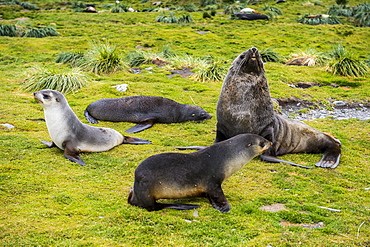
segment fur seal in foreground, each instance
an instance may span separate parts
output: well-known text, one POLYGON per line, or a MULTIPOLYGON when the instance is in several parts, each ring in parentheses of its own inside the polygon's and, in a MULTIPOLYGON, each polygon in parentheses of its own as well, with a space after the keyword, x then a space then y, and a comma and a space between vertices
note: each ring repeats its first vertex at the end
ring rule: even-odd
POLYGON ((267 79, 264 74, 264 68, 262 59, 256 47, 254 47, 239 55, 233 62, 224 81, 217 106, 217 129, 215 142, 222 141, 242 133, 251 133, 259 135, 265 138, 273 143, 271 148, 264 153, 261 158, 271 162, 281 162, 272 157, 292 153, 324 153, 321 159, 315 166, 327 168, 334 168, 338 166, 341 152, 341 145, 340 141, 329 135, 319 131, 299 121, 289 119, 280 115, 275 114, 269 91, 267 79))
POLYGON ((230 206, 222 190, 221 183, 241 168, 252 159, 267 150, 272 145, 269 141, 257 135, 251 134, 242 134, 229 139, 215 144, 199 151, 187 154, 181 153, 163 153, 152 156, 144 160, 135 170, 135 179, 134 186, 131 190, 128 199, 129 204, 147 209, 149 211, 154 211, 166 208, 179 209, 194 209, 199 207, 199 205, 156 203, 157 199, 183 198, 194 197, 204 197, 208 198, 213 207, 224 213, 230 211, 230 206))
POLYGON ((81 165, 85 165, 85 163, 79 156, 79 152, 100 152, 109 150, 118 145, 123 144, 150 144, 151 142, 147 140, 124 136, 115 130, 110 128, 96 127, 87 125, 81 122, 70 107, 64 96, 58 91, 46 89, 34 93, 35 99, 43 106, 46 124, 53 143, 44 141, 42 142, 50 147, 54 147, 56 146, 64 151, 64 156, 68 159, 81 165))
POLYGON ((212 118, 205 110, 198 106, 181 104, 168 98, 153 96, 129 96, 120 98, 104 99, 99 100, 92 103, 87 107, 84 114, 87 120, 91 123, 98 123, 98 120, 118 122, 130 122, 137 123, 137 125, 125 131, 127 133, 134 133, 142 131, 153 126, 154 123, 178 123, 188 121, 196 121, 198 122, 212 118))

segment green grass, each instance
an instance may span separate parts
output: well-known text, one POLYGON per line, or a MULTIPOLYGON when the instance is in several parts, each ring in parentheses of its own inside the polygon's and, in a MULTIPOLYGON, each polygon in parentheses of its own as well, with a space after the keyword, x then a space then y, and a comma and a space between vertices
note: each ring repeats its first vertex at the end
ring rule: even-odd
MULTIPOLYGON (((203 12, 191 12, 193 24, 168 24, 155 22, 158 12, 112 13, 107 10, 97 14, 74 12, 71 4, 45 0, 37 2, 37 6, 48 10, 23 12, 19 7, 0 6, 0 12, 5 20, 0 20, 0 25, 17 24, 16 18, 25 18, 36 27, 54 26, 60 36, 38 38, 0 36, 0 123, 10 123, 16 128, 8 129, 0 124, 0 237, 2 246, 261 246, 366 246, 370 245, 369 186, 370 129, 369 121, 325 119, 307 122, 310 126, 335 135, 342 143, 342 156, 340 166, 334 170, 319 169, 305 170, 286 165, 265 163, 255 159, 231 177, 222 186, 232 208, 228 214, 221 214, 203 198, 187 199, 179 201, 200 204, 197 215, 192 211, 170 210, 151 212, 127 205, 128 192, 133 183, 134 170, 141 161, 151 155, 164 152, 177 152, 175 146, 210 145, 215 137, 217 101, 222 83, 217 81, 199 82, 192 78, 167 77, 168 69, 146 64, 138 66, 143 69, 153 67, 140 74, 133 74, 120 70, 107 74, 87 73, 89 84, 66 96, 71 107, 82 122, 87 123, 82 113, 87 105, 99 99, 143 94, 167 97, 186 104, 197 104, 212 114, 213 118, 201 123, 160 124, 132 136, 152 140, 152 145, 122 145, 104 153, 83 153, 81 156, 88 166, 82 167, 64 158, 62 150, 46 148, 42 140, 50 141, 45 123, 26 120, 43 117, 42 107, 33 99, 32 93, 21 90, 23 79, 32 74, 28 70, 36 66, 45 67, 68 66, 55 61, 61 53, 86 54, 90 49, 91 42, 107 42, 115 46, 121 59, 139 45, 156 54, 167 45, 183 61, 175 66, 194 65, 197 59, 211 57, 229 67, 233 59, 243 51, 253 46, 262 51, 270 48, 282 57, 311 49, 324 54, 340 43, 356 57, 364 60, 369 59, 370 29, 353 25, 349 19, 343 17, 344 25, 322 25, 314 26, 297 23, 296 19, 307 13, 325 13, 336 1, 324 2, 320 5, 302 5, 301 0, 278 5, 271 1, 266 2, 269 6, 278 7, 284 13, 271 21, 254 21, 230 20, 230 16, 217 13, 212 19, 203 19, 203 12), (288 210, 274 213, 260 210, 261 205, 284 203, 288 210), (280 225, 282 221, 298 224, 316 224, 323 221, 325 227, 314 229, 280 225), (128 92, 118 92, 111 86, 128 83, 128 92), (318 207, 338 208, 341 212, 329 211, 318 207), (209 31, 202 35, 198 31, 209 31)), ((281 98, 294 97, 325 104, 329 99, 369 103, 370 75, 357 78, 335 75, 318 66, 289 66, 274 62, 266 62, 265 67, 272 97, 281 98), (324 86, 306 89, 292 88, 287 85, 300 81, 316 82, 324 86), (340 87, 331 87, 332 82, 340 87)), ((291 154, 282 158, 311 167, 322 155, 291 154)), ((102 122, 98 126, 111 127, 122 133, 134 124, 102 122)), ((149 3, 121 3, 139 10, 152 7, 149 3)), ((263 3, 252 7, 262 13, 263 3)), ((104 1, 97 4, 98 11, 108 2, 104 1)), ((354 7, 362 2, 350 2, 354 7)), ((222 13, 225 6, 217 10, 222 13)), ((179 6, 189 2, 179 2, 179 6)))

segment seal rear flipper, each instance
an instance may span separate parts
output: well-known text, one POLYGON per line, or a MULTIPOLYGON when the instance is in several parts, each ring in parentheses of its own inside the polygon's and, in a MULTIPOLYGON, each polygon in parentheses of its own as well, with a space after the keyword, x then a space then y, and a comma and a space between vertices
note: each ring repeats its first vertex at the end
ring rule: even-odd
POLYGON ((275 163, 284 163, 289 164, 293 166, 296 166, 301 168, 310 169, 314 169, 311 167, 309 167, 301 165, 288 161, 282 160, 272 156, 264 155, 260 155, 261 160, 268 162, 275 163))
POLYGON ((154 125, 155 121, 154 119, 148 119, 140 122, 136 125, 132 127, 125 131, 127 133, 135 133, 140 132, 146 129, 150 128, 154 125))
POLYGON ((143 144, 152 144, 152 142, 151 141, 139 138, 124 136, 124 139, 123 144, 136 144, 134 145, 143 144))
POLYGON ((332 168, 332 169, 336 168, 339 164, 340 158, 340 154, 336 155, 324 153, 320 161, 315 164, 317 167, 328 168, 332 168))
POLYGON ((188 146, 186 147, 175 147, 176 149, 181 150, 201 150, 207 148, 207 146, 188 146))
POLYGON ((200 205, 190 204, 184 204, 166 203, 156 203, 155 206, 155 210, 169 209, 184 210, 190 210, 195 209, 200 207, 200 205))
POLYGON ((98 123, 98 120, 91 116, 87 110, 85 110, 84 113, 84 115, 89 123, 96 124, 98 123))
POLYGON ((46 145, 47 145, 48 149, 49 148, 57 147, 56 146, 54 142, 42 141, 40 142, 46 145))
POLYGON ((220 186, 216 188, 212 189, 210 193, 209 191, 206 195, 210 202, 213 207, 223 213, 226 213, 231 210, 229 209, 231 208, 229 203, 224 194, 220 186))

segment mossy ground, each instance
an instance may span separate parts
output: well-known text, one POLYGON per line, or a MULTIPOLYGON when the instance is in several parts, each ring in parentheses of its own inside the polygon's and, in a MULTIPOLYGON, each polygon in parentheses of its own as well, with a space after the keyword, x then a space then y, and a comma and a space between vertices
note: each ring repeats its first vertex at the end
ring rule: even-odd
MULTIPOLYGON (((156 13, 124 13, 120 14, 102 13, 97 14, 75 13, 70 10, 53 10, 8 13, 13 19, 0 21, 5 24, 16 22, 13 18, 28 17, 34 26, 54 24, 60 36, 39 39, 0 37, 0 122, 14 125, 13 130, 0 126, 1 165, 0 188, 0 239, 3 246, 197 246, 370 246, 370 192, 369 188, 370 132, 369 121, 349 120, 324 120, 310 121, 308 125, 332 134, 342 141, 341 165, 334 170, 318 169, 307 170, 280 164, 263 163, 256 158, 225 182, 222 187, 233 209, 228 214, 221 214, 202 198, 179 200, 202 205, 198 212, 170 210, 151 212, 127 205, 128 190, 133 184, 133 174, 137 165, 150 155, 165 152, 177 152, 174 146, 209 145, 214 141, 216 120, 215 111, 221 82, 200 83, 190 79, 177 76, 169 80, 164 70, 158 68, 139 74, 129 74, 122 72, 98 76, 89 73, 90 85, 66 96, 77 116, 85 123, 83 112, 89 103, 105 97, 121 97, 140 94, 168 97, 182 103, 198 104, 215 117, 202 123, 160 124, 132 136, 152 140, 152 145, 122 145, 104 153, 85 153, 80 156, 89 165, 82 167, 64 158, 62 150, 46 148, 40 141, 50 139, 44 122, 26 120, 43 117, 42 107, 34 100, 32 94, 21 91, 20 87, 30 68, 36 65, 53 64, 59 52, 87 51, 90 41, 105 40, 115 44, 123 55, 140 45, 157 50, 168 44, 175 53, 184 53, 194 56, 211 56, 227 61, 227 67, 236 55, 253 46, 261 49, 270 48, 284 56, 302 50, 313 48, 324 53, 339 43, 363 60, 369 56, 370 28, 353 27, 350 23, 333 26, 308 26, 296 23, 295 19, 306 13, 322 13, 334 0, 324 6, 303 6, 301 2, 297 1, 278 6, 285 14, 276 20, 252 22, 229 20, 228 16, 218 14, 212 19, 203 20, 201 12, 191 13, 195 23, 186 25, 155 23, 156 13), (274 213, 259 210, 260 206, 283 202, 288 210, 274 213), (314 229, 279 225, 283 221, 306 224, 323 222, 325 227, 314 229), (128 91, 121 93, 111 86, 128 83, 128 91), (338 209, 342 212, 329 211, 318 206, 338 209), (202 36, 194 31, 211 31, 202 36)), ((296 97, 317 102, 325 102, 329 99, 368 102, 370 98, 369 78, 352 78, 333 76, 322 67, 297 67, 268 62, 265 68, 272 96, 277 98, 296 97), (300 81, 313 81, 323 85, 338 84, 338 88, 327 86, 304 89, 291 88, 286 84, 300 81)), ((322 155, 291 154, 283 158, 303 165, 312 166, 322 155)), ((114 128, 122 133, 134 124, 102 122, 98 125, 114 128)))

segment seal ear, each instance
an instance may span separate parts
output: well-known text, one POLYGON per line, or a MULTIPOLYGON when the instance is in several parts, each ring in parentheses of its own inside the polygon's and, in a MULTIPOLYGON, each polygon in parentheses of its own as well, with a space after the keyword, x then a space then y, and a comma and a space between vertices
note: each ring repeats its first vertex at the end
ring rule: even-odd
POLYGON ((60 102, 60 100, 57 96, 56 98, 56 102, 60 102))

